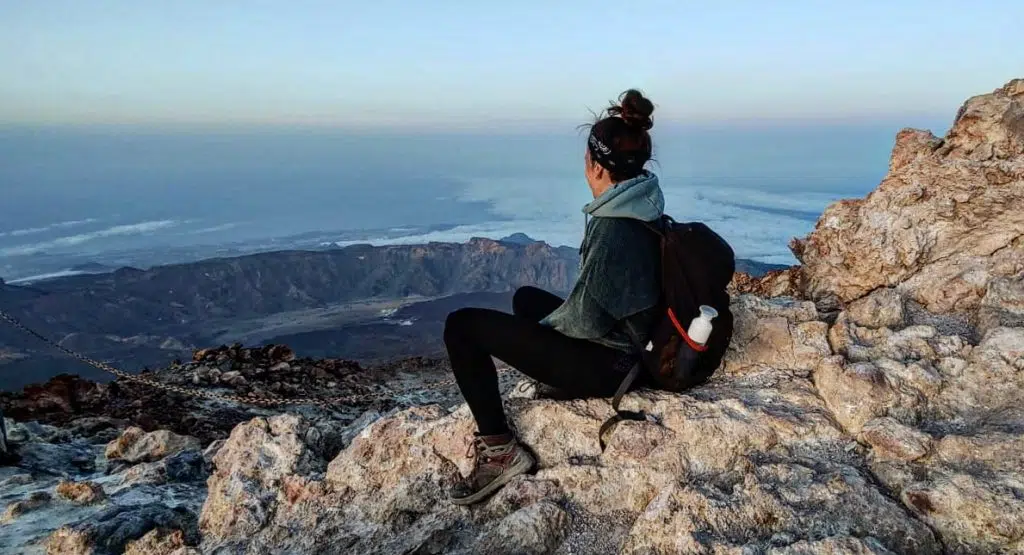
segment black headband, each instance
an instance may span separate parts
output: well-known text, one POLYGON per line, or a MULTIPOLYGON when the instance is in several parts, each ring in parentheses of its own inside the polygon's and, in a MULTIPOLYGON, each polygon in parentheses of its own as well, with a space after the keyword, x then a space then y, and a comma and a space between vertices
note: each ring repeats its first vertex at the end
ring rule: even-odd
POLYGON ((638 163, 636 152, 628 153, 616 153, 599 139, 591 132, 588 139, 588 148, 590 153, 591 159, 609 171, 616 171, 625 173, 642 168, 644 161, 638 163))

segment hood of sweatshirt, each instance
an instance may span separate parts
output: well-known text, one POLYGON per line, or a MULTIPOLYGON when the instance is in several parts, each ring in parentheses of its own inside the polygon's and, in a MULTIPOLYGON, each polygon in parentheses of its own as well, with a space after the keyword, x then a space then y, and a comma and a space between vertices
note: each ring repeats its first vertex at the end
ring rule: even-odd
POLYGON ((659 219, 664 214, 664 196, 659 184, 657 175, 646 171, 637 177, 621 182, 610 188, 592 201, 583 207, 583 213, 595 217, 618 218, 630 218, 648 222, 659 219))

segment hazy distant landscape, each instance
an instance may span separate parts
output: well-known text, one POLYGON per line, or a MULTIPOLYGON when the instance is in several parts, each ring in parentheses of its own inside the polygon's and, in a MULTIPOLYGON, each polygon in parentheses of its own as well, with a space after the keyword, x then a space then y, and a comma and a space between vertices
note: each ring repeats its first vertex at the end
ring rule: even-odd
MULTIPOLYGON (((68 347, 133 370, 165 365, 197 348, 222 343, 287 342, 302 355, 376 361, 402 356, 442 355, 441 332, 446 311, 467 305, 508 309, 510 292, 519 285, 538 284, 563 293, 571 287, 585 220, 579 210, 590 195, 577 169, 582 140, 575 132, 498 135, 461 134, 379 135, 310 130, 173 132, 130 128, 8 128, 0 129, 0 176, 7 200, 0 209, 0 306, 68 347), (520 239, 506 242, 509 256, 475 265, 487 251, 465 243, 474 237, 503 239, 517 233, 520 239), (414 245, 426 245, 427 256, 448 260, 437 266, 408 259, 414 245), (360 274, 361 256, 373 259, 378 272, 360 274), (542 258, 522 242, 545 241, 542 258), (391 252, 385 245, 408 245, 391 252)), ((796 262, 787 246, 791 238, 809 233, 822 210, 835 199, 862 195, 878 184, 897 126, 866 124, 686 128, 669 126, 655 131, 657 165, 670 214, 681 220, 703 220, 728 239, 742 261, 739 269, 755 273, 796 262)), ((66 370, 102 380, 104 376, 10 329, 0 328, 3 354, 0 387, 16 388, 66 370)))
MULTIPOLYGON (((99 271, 127 266, 143 267, 283 249, 307 249, 364 242, 376 244, 465 241, 474 236, 498 239, 520 231, 553 245, 577 247, 583 232, 581 208, 589 195, 578 168, 583 139, 570 127, 559 133, 380 135, 318 130, 203 131, 192 132, 131 128, 0 128, 0 177, 6 201, 0 205, 0 277, 10 282, 78 271, 99 271)), ((823 208, 839 198, 861 196, 878 184, 898 124, 866 124, 691 127, 656 128, 657 162, 652 168, 661 175, 669 213, 683 220, 699 219, 710 224, 732 243, 741 258, 789 265, 788 239, 808 233, 823 208)), ((948 122, 922 122, 940 130, 948 122)))

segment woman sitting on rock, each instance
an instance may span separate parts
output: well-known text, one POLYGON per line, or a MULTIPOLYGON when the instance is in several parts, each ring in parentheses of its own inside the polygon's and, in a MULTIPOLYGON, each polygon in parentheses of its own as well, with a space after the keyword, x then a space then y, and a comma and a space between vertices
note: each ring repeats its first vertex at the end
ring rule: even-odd
MULTIPOLYGON (((489 309, 463 308, 448 315, 443 336, 457 382, 479 428, 474 440, 476 461, 472 475, 450 493, 454 504, 472 504, 484 499, 517 475, 530 471, 536 461, 514 438, 507 423, 492 357, 502 360, 533 379, 576 397, 611 397, 632 366, 634 346, 648 343, 648 331, 658 318, 660 256, 658 236, 642 223, 661 219, 665 202, 656 175, 644 169, 652 154, 652 103, 637 90, 628 90, 590 129, 584 158, 585 178, 595 199, 583 207, 587 223, 582 244, 580 276, 566 300, 531 286, 519 289, 513 299, 513 315, 489 309)), ((632 387, 644 386, 643 376, 632 387)))

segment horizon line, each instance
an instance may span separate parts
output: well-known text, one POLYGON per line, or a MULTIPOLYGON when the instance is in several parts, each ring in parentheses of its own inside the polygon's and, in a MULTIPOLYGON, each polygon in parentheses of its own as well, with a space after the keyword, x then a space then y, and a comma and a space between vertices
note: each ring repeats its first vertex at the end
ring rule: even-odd
MULTIPOLYGON (((466 122, 392 122, 280 121, 252 120, 188 121, 147 120, 46 122, 40 121, 0 121, 0 131, 13 130, 87 130, 206 131, 312 131, 395 134, 490 132, 498 133, 543 132, 566 131, 576 133, 581 124, 591 123, 585 119, 574 122, 564 119, 525 120, 521 118, 466 122)), ((878 125, 893 125, 899 128, 915 128, 923 123, 948 125, 952 123, 953 116, 927 112, 902 112, 870 115, 818 116, 776 116, 717 118, 676 118, 659 120, 655 118, 654 134, 663 129, 761 127, 793 127, 833 125, 859 127, 878 125)))

